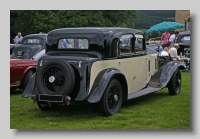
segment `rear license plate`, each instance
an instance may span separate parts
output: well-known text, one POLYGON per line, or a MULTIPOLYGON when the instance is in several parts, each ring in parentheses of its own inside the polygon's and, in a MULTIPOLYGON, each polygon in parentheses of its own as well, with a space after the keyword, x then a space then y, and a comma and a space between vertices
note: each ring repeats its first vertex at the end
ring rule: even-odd
POLYGON ((54 102, 63 102, 63 96, 59 95, 39 95, 39 101, 43 101, 54 102))

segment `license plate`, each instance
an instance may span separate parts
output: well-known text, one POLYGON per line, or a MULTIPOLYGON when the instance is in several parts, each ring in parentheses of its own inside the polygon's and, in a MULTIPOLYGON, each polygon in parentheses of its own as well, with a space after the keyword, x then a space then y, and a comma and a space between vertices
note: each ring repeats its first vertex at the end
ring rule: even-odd
POLYGON ((39 101, 43 101, 54 102, 63 102, 63 96, 59 95, 39 95, 39 101))

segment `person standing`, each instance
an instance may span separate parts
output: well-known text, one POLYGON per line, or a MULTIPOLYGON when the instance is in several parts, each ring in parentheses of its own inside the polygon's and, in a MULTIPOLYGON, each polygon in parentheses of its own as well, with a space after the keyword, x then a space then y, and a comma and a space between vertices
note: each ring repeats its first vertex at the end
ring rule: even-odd
POLYGON ((161 37, 160 44, 163 48, 163 50, 169 40, 170 36, 170 32, 168 31, 167 31, 163 33, 161 37))
POLYGON ((174 44, 175 42, 176 44, 176 40, 179 33, 177 30, 175 33, 170 36, 169 41, 172 42, 172 47, 174 44))
POLYGON ((20 31, 19 33, 18 31, 18 35, 15 37, 14 42, 16 44, 22 43, 21 42, 23 38, 20 31))

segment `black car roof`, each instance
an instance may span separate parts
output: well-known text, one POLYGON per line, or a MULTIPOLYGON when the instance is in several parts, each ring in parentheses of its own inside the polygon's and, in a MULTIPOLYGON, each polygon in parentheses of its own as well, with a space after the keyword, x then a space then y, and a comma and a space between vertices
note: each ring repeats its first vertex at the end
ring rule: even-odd
POLYGON ((115 33, 118 32, 127 32, 139 34, 143 34, 143 32, 139 30, 130 28, 126 28, 114 27, 82 27, 78 28, 66 28, 56 29, 49 32, 48 35, 50 36, 54 34, 67 33, 76 33, 91 34, 103 34, 111 32, 115 33))
POLYGON ((189 35, 190 33, 190 31, 183 31, 185 32, 180 32, 179 35, 189 35))
POLYGON ((30 34, 25 36, 26 37, 31 37, 35 36, 40 37, 46 37, 48 35, 46 34, 30 34))

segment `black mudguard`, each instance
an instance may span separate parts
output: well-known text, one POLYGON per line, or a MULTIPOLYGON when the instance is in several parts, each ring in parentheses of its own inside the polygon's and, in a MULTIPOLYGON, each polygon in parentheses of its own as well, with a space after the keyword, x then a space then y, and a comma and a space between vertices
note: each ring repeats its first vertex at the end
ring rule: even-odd
POLYGON ((112 68, 113 69, 107 69, 100 72, 96 78, 93 85, 91 90, 90 93, 90 94, 87 100, 88 102, 93 103, 99 102, 102 96, 105 91, 107 86, 111 80, 113 78, 118 76, 119 78, 119 76, 123 78, 123 80, 127 81, 126 80, 126 79, 123 73, 120 71, 116 69, 112 68))
POLYGON ((22 98, 26 98, 32 96, 33 95, 33 91, 35 86, 35 75, 37 74, 34 74, 32 78, 30 80, 25 89, 25 91, 24 89, 21 95, 22 98))
POLYGON ((185 67, 181 62, 177 61, 172 61, 168 63, 161 68, 158 72, 153 75, 149 83, 149 86, 154 87, 160 88, 161 87, 165 87, 167 85, 175 71, 179 68, 180 69, 185 69, 185 67))

